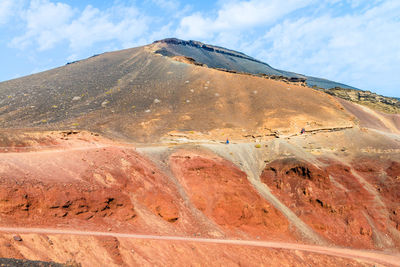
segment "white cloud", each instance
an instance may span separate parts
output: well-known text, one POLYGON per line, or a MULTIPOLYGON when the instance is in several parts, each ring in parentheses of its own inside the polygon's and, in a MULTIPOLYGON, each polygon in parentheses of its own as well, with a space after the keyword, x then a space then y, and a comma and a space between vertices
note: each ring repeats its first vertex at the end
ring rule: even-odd
POLYGON ((178 9, 180 5, 180 3, 176 0, 151 0, 152 2, 161 8, 164 9, 171 11, 174 11, 178 9))
POLYGON ((362 4, 363 0, 350 0, 351 6, 354 8, 360 6, 362 4))
POLYGON ((386 93, 393 95, 399 94, 393 87, 394 83, 400 84, 400 66, 399 61, 400 41, 400 1, 386 1, 366 11, 352 15, 334 16, 327 14, 316 17, 307 17, 295 20, 288 19, 270 29, 265 36, 253 44, 252 51, 262 51, 258 55, 273 66, 302 73, 341 81, 365 89, 393 88, 386 93))
POLYGON ((151 32, 147 37, 147 43, 149 43, 153 41, 171 37, 172 35, 173 37, 173 23, 171 22, 163 26, 158 30, 151 32))
POLYGON ((102 11, 89 5, 82 11, 77 10, 66 4, 62 3, 53 3, 47 0, 33 0, 28 10, 24 13, 23 18, 26 23, 26 32, 22 35, 17 37, 12 40, 11 46, 25 48, 31 45, 37 45, 38 49, 42 51, 54 48, 56 44, 63 42, 67 42, 72 50, 77 50, 89 47, 96 43, 109 41, 110 42, 115 41, 119 43, 123 46, 127 43, 131 43, 148 29, 148 19, 139 12, 135 7, 118 5, 102 11))
POLYGON ((11 0, 1 0, 0 3, 0 25, 5 23, 8 22, 8 21, 11 16, 11 10, 13 5, 13 1, 11 0))
POLYGON ((8 23, 17 12, 22 4, 22 1, 20 0, 0 0, 0 26, 5 24, 8 23))
POLYGON ((229 32, 240 32, 253 27, 262 26, 267 26, 286 15, 294 11, 310 4, 314 0, 307 0, 303 1, 297 0, 292 0, 282 1, 278 0, 262 1, 252 0, 250 1, 234 1, 224 2, 218 11, 216 17, 206 16, 200 13, 196 13, 182 18, 177 32, 178 36, 185 38, 204 38, 209 39, 215 37, 216 34, 225 34, 229 32))
POLYGON ((68 5, 63 3, 53 3, 46 0, 35 0, 31 1, 31 5, 26 14, 27 25, 28 29, 35 31, 46 30, 52 30, 56 27, 62 26, 72 17, 74 13, 72 8, 68 5))
POLYGON ((88 47, 97 42, 110 41, 115 40, 120 41, 123 47, 125 42, 126 43, 134 40, 143 34, 147 29, 147 24, 146 19, 141 17, 138 11, 134 8, 131 8, 120 11, 125 13, 125 15, 119 22, 113 22, 111 14, 106 12, 105 13, 95 8, 89 6, 81 13, 79 18, 73 21, 65 27, 66 32, 71 48, 76 49, 83 47, 88 47))
POLYGON ((45 50, 51 48, 64 37, 64 30, 65 26, 75 13, 69 5, 61 3, 54 4, 46 0, 35 0, 31 2, 30 7, 21 15, 26 23, 26 31, 24 35, 16 37, 12 40, 12 45, 21 48, 25 48, 33 43, 37 43, 39 50, 45 50))
POLYGON ((200 13, 196 13, 189 16, 183 17, 180 23, 180 27, 177 30, 177 34, 182 38, 205 38, 213 34, 214 30, 210 28, 213 22, 212 20, 208 18, 204 18, 200 13))

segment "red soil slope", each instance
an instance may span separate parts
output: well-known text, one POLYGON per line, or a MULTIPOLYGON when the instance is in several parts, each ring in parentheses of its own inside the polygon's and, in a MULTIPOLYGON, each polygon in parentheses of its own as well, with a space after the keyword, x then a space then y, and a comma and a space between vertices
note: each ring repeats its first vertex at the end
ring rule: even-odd
POLYGON ((210 153, 195 151, 190 151, 180 150, 171 155, 170 160, 171 169, 188 194, 191 200, 196 207, 208 217, 212 218, 217 224, 235 235, 239 232, 249 233, 252 238, 274 239, 287 240, 292 240, 288 222, 284 216, 259 195, 246 178, 246 174, 231 163, 210 153))
MULTIPOLYGON (((0 212, 3 224, 11 223, 18 225, 63 225, 72 227, 79 225, 95 226, 104 229, 117 225, 127 230, 139 227, 144 231, 148 228, 154 230, 156 226, 137 217, 140 210, 144 209, 151 214, 150 218, 169 222, 178 220, 177 192, 169 185, 168 179, 155 168, 150 162, 139 155, 134 149, 120 146, 79 141, 74 140, 81 146, 67 149, 51 148, 44 151, 0 153, 1 162, 0 175, 0 212)), ((80 139, 78 134, 74 139, 80 139)))
MULTIPOLYGON (((12 135, 2 132, 2 149, 0 156, 0 227, 30 227, 145 234, 161 236, 166 235, 189 237, 230 238, 291 242, 300 240, 296 227, 275 206, 260 195, 258 189, 250 183, 240 164, 236 165, 200 145, 142 148, 140 154, 130 145, 111 141, 86 132, 67 133, 49 132, 45 133, 31 132, 12 135)), ((362 143, 379 154, 367 158, 362 152, 342 157, 347 162, 335 160, 334 153, 316 157, 311 153, 302 159, 275 148, 273 140, 261 148, 249 144, 256 151, 263 149, 267 154, 280 153, 273 162, 266 161, 260 178, 276 197, 329 244, 357 248, 399 251, 399 211, 398 207, 399 167, 400 159, 393 154, 398 148, 377 133, 373 133, 356 144, 361 151, 362 143), (380 142, 387 142, 387 150, 375 150, 373 140, 378 147, 385 148, 380 142)), ((0 239, 1 256, 65 262, 74 261, 89 266, 101 262, 111 265, 128 264, 189 263, 195 261, 199 263, 243 264, 243 257, 257 265, 265 263, 267 257, 274 257, 269 263, 273 265, 306 263, 334 265, 335 261, 331 257, 279 250, 172 242, 129 240, 107 237, 84 238, 71 235, 64 237, 48 235, 22 235, 22 241, 13 240, 13 235, 3 234, 0 239), (179 253, 180 257, 168 258, 169 253, 179 253), (154 259, 154 251, 162 255, 154 259), (246 253, 239 257, 236 253, 246 253)), ((326 133, 292 137, 287 145, 296 150, 296 143, 313 142, 318 139, 321 145, 332 143, 326 133)), ((338 146, 342 146, 357 130, 348 130, 347 134, 335 133, 338 146)), ((356 264, 352 261, 337 259, 344 264, 356 264)))
MULTIPOLYGON (((15 152, 1 153, 0 184, 0 207, 1 225, 61 226, 70 228, 77 227, 100 229, 116 228, 125 231, 134 231, 142 233, 156 233, 189 235, 198 234, 209 236, 231 236, 252 237, 258 236, 290 240, 288 225, 284 217, 253 191, 246 178, 246 174, 230 163, 212 155, 200 158, 198 162, 189 163, 178 161, 178 154, 171 156, 171 167, 178 180, 178 184, 150 161, 136 152, 134 148, 107 141, 101 143, 97 137, 84 133, 71 136, 66 142, 71 144, 66 148, 50 147, 43 151, 15 152), (184 179, 193 179, 193 168, 200 170, 199 177, 209 176, 209 182, 198 188, 200 195, 192 196, 197 190, 193 183, 187 183, 184 179), (208 186, 213 187, 215 192, 222 191, 216 196, 203 194, 208 186), (201 197, 207 203, 217 204, 207 209, 201 201, 201 197), (186 193, 190 199, 185 201, 186 193), (220 180, 212 179, 216 175, 220 180), (182 175, 174 172, 181 171, 182 175)), ((57 134, 52 143, 60 142, 57 134)))

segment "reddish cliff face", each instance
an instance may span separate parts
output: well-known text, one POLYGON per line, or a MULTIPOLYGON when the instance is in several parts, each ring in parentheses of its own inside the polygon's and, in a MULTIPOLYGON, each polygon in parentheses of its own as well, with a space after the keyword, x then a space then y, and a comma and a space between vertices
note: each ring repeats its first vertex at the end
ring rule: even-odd
POLYGON ((320 159, 321 166, 317 166, 311 163, 293 158, 277 160, 267 164, 261 176, 261 180, 270 187, 274 194, 296 213, 299 217, 320 234, 332 242, 339 245, 366 248, 394 247, 398 246, 398 240, 395 228, 398 227, 397 206, 399 197, 397 189, 400 183, 392 177, 393 166, 397 170, 398 162, 389 163, 385 160, 359 158, 349 165, 325 158, 320 159))
MULTIPOLYGON (((366 182, 370 184, 375 199, 378 203, 375 214, 370 215, 374 218, 377 218, 376 227, 386 234, 390 236, 400 231, 400 211, 399 207, 400 191, 400 161, 393 161, 392 159, 378 160, 372 157, 366 157, 362 158, 357 158, 353 163, 354 168, 358 175, 364 178, 366 182)), ((399 246, 400 242, 398 240, 395 245, 399 246)))
POLYGON ((119 221, 123 224, 135 218, 136 214, 134 207, 127 194, 121 194, 117 188, 109 188, 83 183, 68 183, 62 184, 34 182, 13 183, 2 180, 1 184, 0 195, 0 211, 3 225, 8 224, 12 224, 16 226, 26 226, 26 224, 39 225, 69 224, 75 222, 83 222, 102 224, 108 225, 107 220, 115 221, 119 221))
MULTIPOLYGON (((146 219, 138 219, 138 211, 144 210, 150 214, 151 220, 159 220, 170 223, 179 220, 179 208, 177 204, 180 200, 179 195, 169 181, 152 163, 141 156, 132 148, 124 147, 117 144, 88 142, 86 135, 79 135, 63 143, 71 146, 45 147, 46 151, 37 151, 19 152, 1 153, 0 183, 0 208, 1 224, 48 226, 62 225, 67 226, 79 225, 86 226, 95 226, 104 229, 118 225, 122 229, 127 230, 142 227, 144 231, 155 228, 146 219)), ((56 135, 52 143, 60 141, 56 135)))
POLYGON ((170 160, 170 164, 174 175, 180 182, 195 206, 199 210, 221 227, 233 235, 237 234, 254 238, 289 240, 293 239, 289 229, 289 224, 285 217, 257 193, 247 179, 247 175, 230 162, 208 152, 179 150, 171 155, 170 160))

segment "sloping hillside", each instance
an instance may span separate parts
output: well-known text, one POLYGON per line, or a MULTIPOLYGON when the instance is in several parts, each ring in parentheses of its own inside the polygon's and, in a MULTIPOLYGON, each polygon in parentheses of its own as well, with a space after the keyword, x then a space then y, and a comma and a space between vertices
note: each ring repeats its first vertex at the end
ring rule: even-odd
POLYGON ((152 142, 168 136, 171 131, 186 132, 198 132, 200 140, 203 136, 209 138, 225 138, 224 132, 235 138, 243 138, 247 136, 263 136, 278 132, 295 133, 305 126, 310 128, 349 127, 354 125, 351 117, 333 97, 296 83, 292 83, 244 74, 229 73, 206 67, 183 63, 156 53, 159 48, 157 44, 148 46, 108 53, 70 64, 59 68, 22 78, 0 83, 0 126, 4 128, 68 129, 72 128, 85 129, 105 134, 109 136, 123 138, 139 142, 152 142))
POLYGON ((145 46, 103 54, 34 75, 0 83, 0 256, 7 262, 21 262, 13 259, 26 259, 80 266, 191 265, 290 265, 348 266, 397 265, 400 259, 400 114, 385 114, 355 102, 352 98, 357 91, 349 90, 341 98, 306 86, 303 76, 280 71, 238 52, 197 42, 168 39, 145 46))

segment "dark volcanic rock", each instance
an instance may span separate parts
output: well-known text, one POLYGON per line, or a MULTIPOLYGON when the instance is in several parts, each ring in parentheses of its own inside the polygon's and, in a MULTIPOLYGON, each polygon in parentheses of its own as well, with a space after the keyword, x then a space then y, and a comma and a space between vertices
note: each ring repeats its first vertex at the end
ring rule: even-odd
POLYGON ((192 40, 186 41, 175 38, 168 38, 154 42, 157 43, 166 44, 166 46, 156 52, 168 57, 181 56, 192 57, 196 62, 205 64, 209 67, 242 73, 261 74, 271 75, 284 77, 288 79, 294 79, 293 82, 301 82, 305 81, 309 86, 315 85, 322 88, 333 88, 338 86, 344 88, 356 89, 350 86, 324 79, 302 75, 292 72, 275 69, 266 63, 239 52, 216 46, 206 44, 192 40))
POLYGON ((14 236, 13 235, 13 239, 16 241, 23 241, 23 239, 18 235, 14 236))
POLYGON ((36 261, 26 260, 22 259, 2 258, 0 258, 0 266, 9 267, 54 267, 81 266, 79 265, 69 265, 56 263, 52 262, 36 261))

